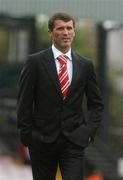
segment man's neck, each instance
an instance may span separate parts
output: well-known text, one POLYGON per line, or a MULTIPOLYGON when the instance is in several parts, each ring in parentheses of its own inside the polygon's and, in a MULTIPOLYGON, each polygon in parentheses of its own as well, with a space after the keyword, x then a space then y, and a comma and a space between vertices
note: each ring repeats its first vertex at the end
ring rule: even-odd
POLYGON ((71 48, 72 47, 67 48, 69 47, 62 49, 64 48, 61 48, 57 47, 53 44, 56 49, 64 54, 66 54, 71 48))

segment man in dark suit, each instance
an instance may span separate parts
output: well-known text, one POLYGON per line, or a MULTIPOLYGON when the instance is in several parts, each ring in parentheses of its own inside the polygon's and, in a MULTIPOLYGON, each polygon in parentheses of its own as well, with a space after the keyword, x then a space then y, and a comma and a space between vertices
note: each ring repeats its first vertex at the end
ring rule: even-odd
POLYGON ((71 16, 65 13, 55 13, 49 20, 48 25, 49 31, 52 41, 52 46, 48 49, 29 56, 29 57, 25 64, 20 76, 17 106, 18 128, 20 129, 20 135, 22 143, 26 146, 28 146, 30 155, 33 174, 33 180, 55 180, 55 178, 58 164, 59 165, 63 180, 83 180, 83 162, 84 150, 90 142, 94 140, 96 131, 100 124, 102 116, 102 112, 103 106, 99 88, 98 87, 92 63, 88 60, 82 57, 71 50, 71 46, 75 33, 75 21, 71 16), (88 122, 86 121, 83 113, 82 106, 84 95, 86 95, 89 114, 89 118, 88 122))

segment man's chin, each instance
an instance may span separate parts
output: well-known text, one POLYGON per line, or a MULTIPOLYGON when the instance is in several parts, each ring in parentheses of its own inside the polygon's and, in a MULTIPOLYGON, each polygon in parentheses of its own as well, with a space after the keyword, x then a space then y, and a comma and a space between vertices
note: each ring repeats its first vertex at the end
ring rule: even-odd
POLYGON ((67 42, 63 43, 62 46, 63 48, 67 48, 71 47, 71 44, 67 42))

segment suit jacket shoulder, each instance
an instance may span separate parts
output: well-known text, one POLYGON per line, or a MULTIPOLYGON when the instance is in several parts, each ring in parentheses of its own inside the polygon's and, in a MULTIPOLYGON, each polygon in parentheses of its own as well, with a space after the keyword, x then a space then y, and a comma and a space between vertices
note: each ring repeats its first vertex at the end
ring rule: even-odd
POLYGON ((43 50, 29 55, 28 58, 30 60, 35 60, 40 58, 40 60, 44 59, 42 58, 49 55, 51 56, 52 54, 53 56, 52 49, 50 48, 43 50))
POLYGON ((76 62, 77 61, 81 68, 86 69, 89 74, 91 71, 94 71, 94 68, 92 60, 86 57, 82 56, 79 54, 75 52, 71 53, 73 54, 73 58, 76 62))
POLYGON ((77 60, 78 60, 82 63, 88 63, 86 64, 92 63, 92 60, 87 57, 82 56, 76 52, 73 52, 73 54, 76 59, 77 60))

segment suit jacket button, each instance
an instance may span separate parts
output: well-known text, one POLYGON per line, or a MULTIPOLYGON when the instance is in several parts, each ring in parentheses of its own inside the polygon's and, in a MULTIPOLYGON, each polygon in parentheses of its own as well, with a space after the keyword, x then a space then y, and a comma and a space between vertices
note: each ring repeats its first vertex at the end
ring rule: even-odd
POLYGON ((66 122, 62 121, 61 124, 64 125, 65 123, 66 122))

